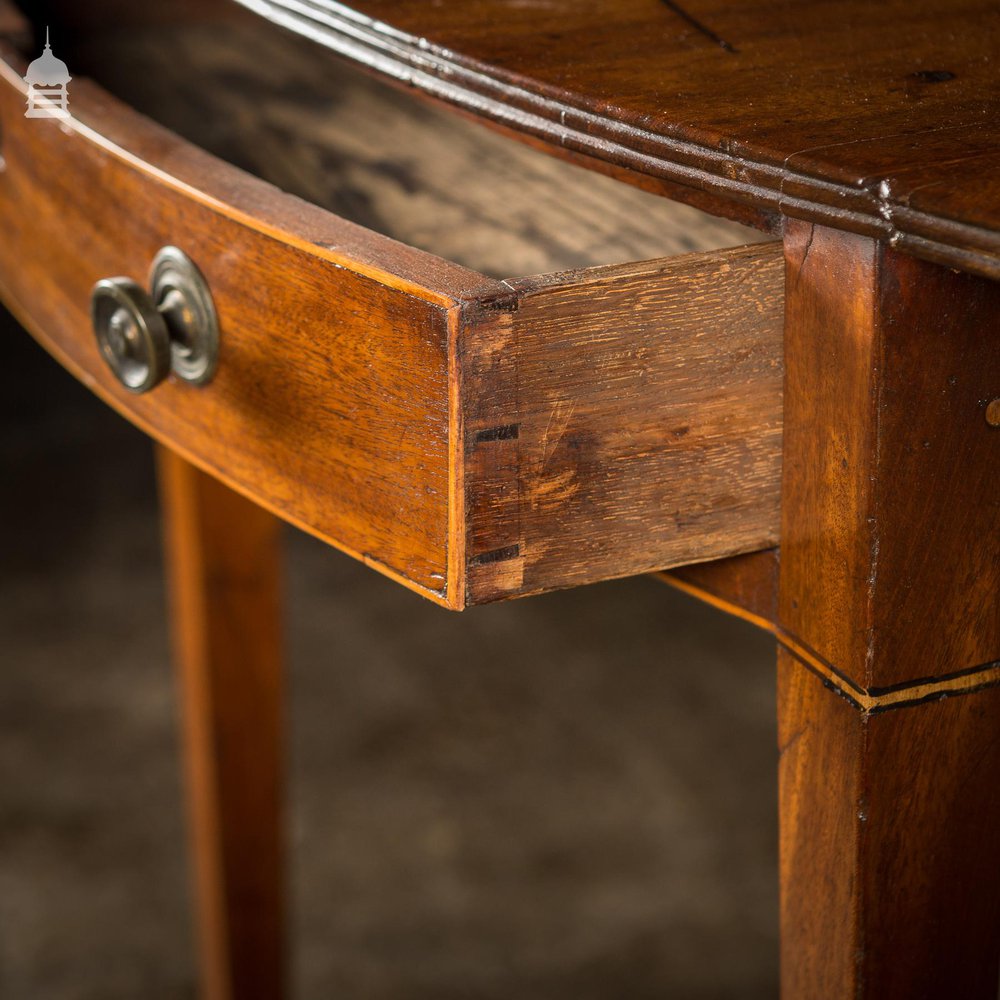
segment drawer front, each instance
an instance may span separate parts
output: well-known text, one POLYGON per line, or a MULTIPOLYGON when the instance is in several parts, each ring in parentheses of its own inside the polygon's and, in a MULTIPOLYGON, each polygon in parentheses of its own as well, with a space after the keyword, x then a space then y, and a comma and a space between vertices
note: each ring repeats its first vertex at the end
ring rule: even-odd
POLYGON ((449 475, 448 339, 459 285, 481 282, 480 276, 392 243, 285 196, 196 151, 79 80, 73 87, 73 112, 89 124, 25 118, 23 84, 6 66, 0 92, 3 168, 0 178, 0 282, 5 302, 68 369, 140 427, 288 519, 438 599, 446 600, 449 475), (125 274, 144 284, 152 257, 165 244, 176 244, 198 264, 211 290, 220 319, 220 353, 216 376, 202 388, 171 379, 144 396, 122 390, 99 354, 89 315, 90 289, 101 278, 125 274))

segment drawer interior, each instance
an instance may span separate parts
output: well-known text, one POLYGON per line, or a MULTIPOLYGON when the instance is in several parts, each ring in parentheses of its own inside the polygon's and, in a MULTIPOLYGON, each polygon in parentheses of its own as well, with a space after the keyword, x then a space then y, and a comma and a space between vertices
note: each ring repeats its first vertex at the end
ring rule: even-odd
POLYGON ((362 72, 333 54, 244 10, 232 2, 203 4, 199 17, 179 16, 158 24, 129 23, 127 18, 76 28, 68 36, 66 58, 76 72, 89 76, 126 103, 222 159, 343 218, 489 276, 501 278, 636 261, 736 246, 767 239, 765 234, 555 158, 362 72))

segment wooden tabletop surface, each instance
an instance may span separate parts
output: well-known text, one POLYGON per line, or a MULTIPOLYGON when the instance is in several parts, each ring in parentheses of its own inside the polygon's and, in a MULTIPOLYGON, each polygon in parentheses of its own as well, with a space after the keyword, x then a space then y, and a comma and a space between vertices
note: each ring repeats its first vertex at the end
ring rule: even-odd
POLYGON ((625 175, 675 182, 705 198, 749 206, 755 211, 804 218, 885 239, 920 256, 998 277, 1000 271, 1000 6, 988 0, 785 0, 481 0, 443 3, 424 0, 356 0, 348 7, 333 0, 240 0, 245 6, 334 48, 345 56, 572 156, 585 156, 625 175))

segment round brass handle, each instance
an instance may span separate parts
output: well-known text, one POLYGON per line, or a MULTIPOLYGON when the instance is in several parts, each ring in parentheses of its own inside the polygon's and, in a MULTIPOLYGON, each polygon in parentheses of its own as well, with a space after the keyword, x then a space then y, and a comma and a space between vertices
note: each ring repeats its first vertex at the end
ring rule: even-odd
POLYGON ((123 387, 134 393, 147 392, 165 379, 170 369, 171 351, 169 334, 165 320, 145 290, 130 278, 117 277, 100 280, 93 289, 91 299, 91 318, 102 355, 123 387))
POLYGON ((176 247, 168 246, 159 251, 150 269, 150 295, 134 281, 125 277, 103 279, 94 286, 91 297, 91 314, 93 326, 102 355, 123 387, 134 393, 147 392, 164 380, 171 371, 179 378, 192 384, 204 384, 214 375, 218 354, 218 322, 215 307, 205 279, 194 263, 176 247))

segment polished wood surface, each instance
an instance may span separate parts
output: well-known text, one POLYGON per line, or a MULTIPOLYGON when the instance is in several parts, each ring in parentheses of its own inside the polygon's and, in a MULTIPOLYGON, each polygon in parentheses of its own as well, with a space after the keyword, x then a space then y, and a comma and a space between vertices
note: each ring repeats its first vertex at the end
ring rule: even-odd
POLYGON ((788 225, 787 252, 785 445, 781 569, 784 581, 780 611, 781 626, 816 657, 868 694, 983 669, 1000 659, 1000 513, 995 496, 1000 457, 1000 435, 986 420, 986 408, 1000 384, 1000 349, 995 333, 1000 307, 1000 284, 920 262, 866 239, 798 223, 788 225))
POLYGON ((995 184, 1000 128, 1000 96, 995 59, 1000 41, 1000 10, 984 0, 893 0, 875 5, 849 0, 821 3, 765 4, 758 0, 695 0, 683 4, 658 0, 603 0, 591 3, 513 3, 503 0, 428 5, 418 0, 359 0, 348 6, 329 0, 240 0, 244 5, 381 73, 548 144, 554 151, 567 149, 619 167, 767 210, 883 239, 921 257, 1000 276, 1000 189, 995 184))
POLYGON ((1000 285, 915 260, 866 238, 800 223, 786 232, 785 421, 778 609, 783 998, 995 998, 1000 967, 1000 872, 994 862, 1000 827, 1000 795, 994 773, 1000 764, 1000 513, 992 486, 1000 463, 1000 437, 984 416, 990 390, 1000 374, 1000 346, 993 334, 1000 305, 1000 285))
POLYGON ((166 558, 181 704, 198 918, 199 947, 205 1000, 280 1000, 285 978, 284 915, 285 911, 282 629, 280 610, 278 541, 280 521, 164 447, 158 453, 166 558))
POLYGON ((1000 872, 995 862, 1000 824, 1000 739, 1000 687, 876 713, 860 711, 784 650, 779 655, 779 765, 781 908, 781 975, 783 1000, 834 998, 933 1000, 995 1000, 1000 972, 1000 872))

